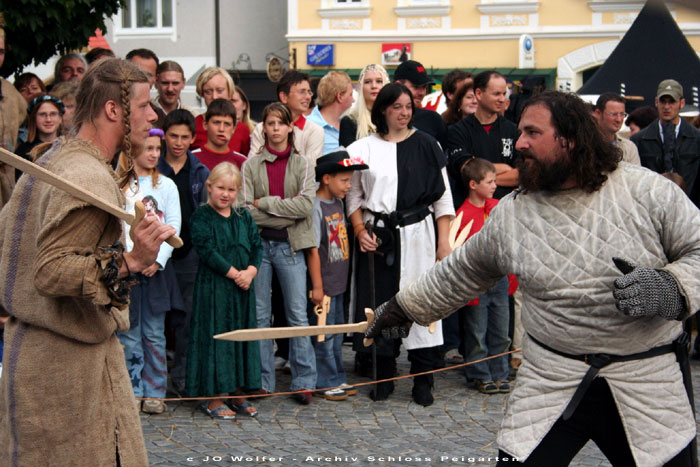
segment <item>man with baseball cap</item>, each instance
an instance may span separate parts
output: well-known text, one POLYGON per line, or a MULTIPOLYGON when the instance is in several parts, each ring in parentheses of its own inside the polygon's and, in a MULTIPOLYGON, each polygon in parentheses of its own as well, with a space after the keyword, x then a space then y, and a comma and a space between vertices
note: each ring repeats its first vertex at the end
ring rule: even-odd
POLYGON ((443 149, 446 148, 447 138, 447 128, 441 117, 437 112, 430 110, 421 108, 421 103, 429 88, 434 82, 428 75, 423 65, 417 61, 407 60, 397 67, 394 73, 394 81, 406 86, 412 94, 414 105, 413 123, 416 128, 425 132, 437 139, 443 149))
POLYGON ((637 145, 642 165, 659 173, 674 172, 682 176, 687 188, 686 192, 696 205, 700 205, 700 186, 696 183, 698 171, 700 167, 700 131, 681 118, 679 113, 685 104, 682 85, 673 79, 665 79, 658 85, 655 103, 660 117, 647 127, 632 136, 631 140, 637 145))

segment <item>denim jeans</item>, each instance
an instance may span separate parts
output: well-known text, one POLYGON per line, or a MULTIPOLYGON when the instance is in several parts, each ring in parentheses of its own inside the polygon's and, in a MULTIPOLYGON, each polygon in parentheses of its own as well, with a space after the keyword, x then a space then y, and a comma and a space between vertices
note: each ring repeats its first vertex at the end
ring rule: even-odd
MULTIPOLYGON (((254 280, 256 301, 257 328, 271 327, 271 284, 273 268, 278 277, 282 291, 286 316, 289 326, 308 326, 306 289, 306 266, 303 251, 292 254, 289 242, 263 239, 263 258, 257 275, 254 280)), ((310 337, 299 337, 290 339, 289 361, 292 375, 290 391, 316 388, 316 369, 315 356, 310 337)), ((275 386, 274 349, 272 340, 260 340, 262 380, 262 388, 274 393, 275 386)))
MULTIPOLYGON (((334 388, 346 382, 346 374, 343 367, 342 356, 342 344, 344 334, 333 334, 325 336, 325 341, 321 342, 315 342, 314 345, 316 358, 317 378, 316 388, 320 389, 325 388, 334 388)), ((340 324, 344 324, 343 301, 343 293, 335 296, 331 297, 330 309, 327 314, 326 319, 326 325, 340 324)), ((316 325, 315 315, 314 313, 312 325, 316 325)))
POLYGON ((165 396, 167 376, 167 369, 165 349, 166 343, 164 330, 165 324, 165 313, 153 313, 150 305, 148 291, 149 279, 139 273, 140 284, 133 287, 131 292, 132 296, 139 293, 139 297, 140 306, 136 313, 129 313, 135 316, 129 331, 116 333, 124 348, 126 363, 136 397, 146 397, 161 398, 165 396))
MULTIPOLYGON (((479 304, 466 307, 464 336, 465 356, 465 362, 470 362, 508 351, 511 342, 508 335, 509 323, 508 278, 504 277, 483 295, 479 297, 479 304)), ((465 371, 468 379, 478 379, 485 382, 496 381, 506 381, 509 375, 508 362, 508 355, 475 364, 466 366, 465 371)))

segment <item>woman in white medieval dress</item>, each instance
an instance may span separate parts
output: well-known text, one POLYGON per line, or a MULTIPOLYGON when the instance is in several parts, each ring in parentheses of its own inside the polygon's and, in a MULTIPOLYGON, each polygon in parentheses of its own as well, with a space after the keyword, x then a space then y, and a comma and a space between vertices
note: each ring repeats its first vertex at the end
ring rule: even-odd
MULTIPOLYGON (((370 277, 374 279, 375 303, 382 303, 392 297, 395 292, 411 283, 438 260, 451 253, 448 238, 449 223, 454 214, 451 194, 445 168, 446 159, 437 141, 428 134, 412 128, 413 102, 410 90, 398 83, 392 83, 381 89, 372 108, 372 123, 378 128, 376 133, 356 141, 347 148, 351 156, 361 158, 370 169, 353 174, 352 188, 347 196, 347 211, 360 246, 355 271, 356 296, 355 311, 363 315, 362 310, 371 304, 370 277), (373 255, 374 273, 369 275, 369 252, 373 255)), ((442 363, 438 349, 443 342, 441 326, 438 321, 434 334, 425 327, 414 325, 404 342, 413 374, 438 368, 442 363)), ((377 377, 381 379, 394 376, 399 342, 380 338, 377 343, 377 377)), ((432 404, 433 375, 422 375, 414 378, 412 394, 414 401, 425 406, 432 404)), ((386 399, 393 390, 393 383, 380 383, 377 392, 372 394, 374 400, 386 399)), ((355 351, 368 351, 356 341, 355 351)))

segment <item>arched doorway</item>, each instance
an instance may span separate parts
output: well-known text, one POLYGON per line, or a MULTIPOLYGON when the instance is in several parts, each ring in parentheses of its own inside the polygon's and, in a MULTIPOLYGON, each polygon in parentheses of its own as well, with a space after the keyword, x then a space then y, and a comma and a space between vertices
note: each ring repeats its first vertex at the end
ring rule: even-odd
POLYGON ((612 40, 590 45, 573 51, 558 59, 557 66, 557 89, 564 91, 575 91, 583 85, 584 79, 584 72, 592 68, 596 68, 602 65, 619 43, 619 40, 612 40))

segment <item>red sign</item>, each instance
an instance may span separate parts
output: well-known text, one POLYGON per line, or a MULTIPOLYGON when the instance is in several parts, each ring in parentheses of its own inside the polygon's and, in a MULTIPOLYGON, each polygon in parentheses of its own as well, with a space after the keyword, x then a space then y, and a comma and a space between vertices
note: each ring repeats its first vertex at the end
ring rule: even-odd
POLYGON ((400 65, 402 55, 406 54, 406 60, 411 59, 411 43, 384 43, 382 46, 382 65, 400 65))

